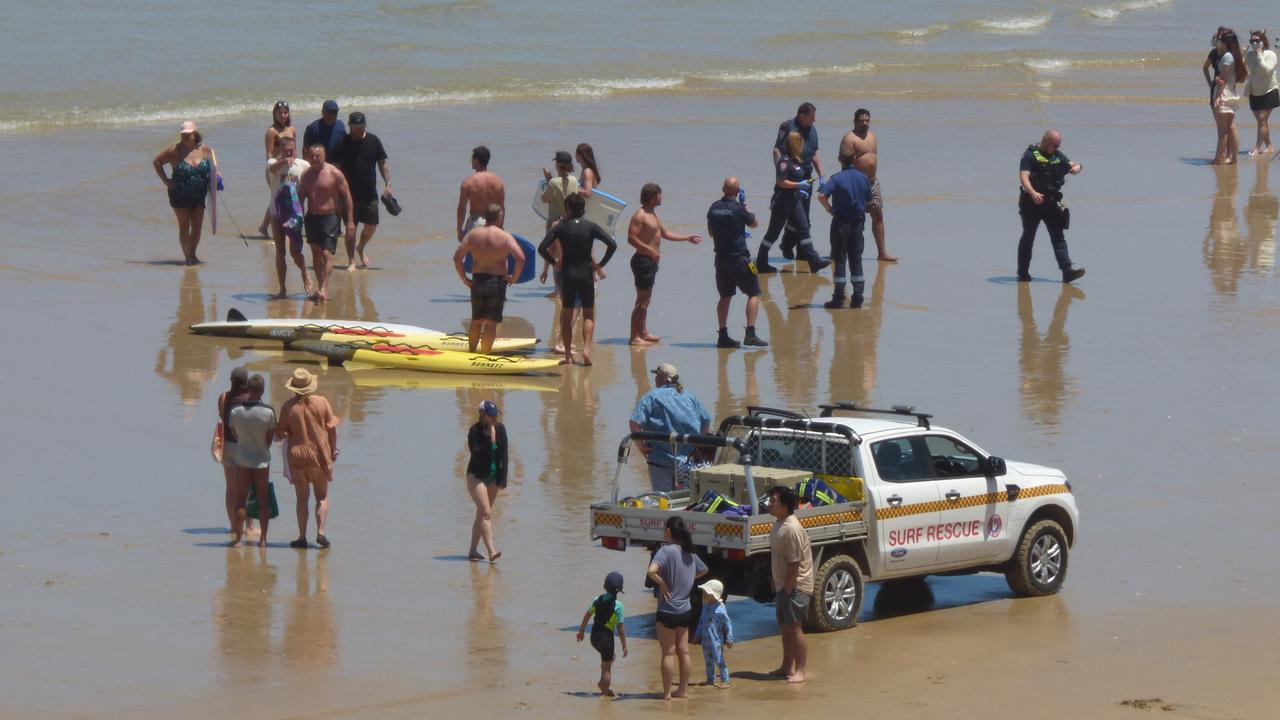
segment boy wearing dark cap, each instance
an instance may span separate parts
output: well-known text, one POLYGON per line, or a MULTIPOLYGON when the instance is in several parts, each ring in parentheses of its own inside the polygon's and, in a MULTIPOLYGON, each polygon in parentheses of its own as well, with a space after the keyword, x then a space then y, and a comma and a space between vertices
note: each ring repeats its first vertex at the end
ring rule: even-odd
POLYGON ((608 574, 604 582, 604 592, 596 597, 584 615, 576 637, 578 642, 583 641, 588 621, 594 617, 590 638, 591 645, 601 654, 601 674, 597 685, 604 696, 612 697, 616 694, 610 689, 612 676, 611 667, 615 657, 613 634, 616 632, 620 640, 623 657, 627 656, 628 652, 624 626, 624 608, 617 595, 623 592, 623 577, 621 573, 614 571, 608 574))

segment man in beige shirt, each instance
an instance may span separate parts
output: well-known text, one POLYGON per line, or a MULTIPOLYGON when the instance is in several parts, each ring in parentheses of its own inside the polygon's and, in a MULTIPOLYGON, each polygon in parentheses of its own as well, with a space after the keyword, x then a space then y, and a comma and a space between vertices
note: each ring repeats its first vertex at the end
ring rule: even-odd
POLYGON ((803 683, 806 679, 807 646, 804 637, 802 624, 809 607, 814 590, 812 557, 809 540, 804 529, 794 515, 799 500, 793 489, 786 486, 776 486, 770 490, 769 512, 776 518, 770 535, 772 584, 776 592, 775 603, 776 619, 781 631, 783 646, 783 659, 780 667, 770 674, 785 676, 788 683, 803 683))

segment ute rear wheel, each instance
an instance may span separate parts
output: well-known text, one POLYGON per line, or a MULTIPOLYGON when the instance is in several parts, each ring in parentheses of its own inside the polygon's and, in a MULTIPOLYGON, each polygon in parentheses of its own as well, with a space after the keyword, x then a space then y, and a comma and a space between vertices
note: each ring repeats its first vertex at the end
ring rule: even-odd
POLYGON ((815 593, 810 605, 808 617, 805 624, 807 629, 814 632, 829 632, 854 626, 864 598, 864 581, 860 567, 852 557, 842 554, 837 554, 824 561, 815 574, 815 593))
POLYGON ((1015 594, 1028 597, 1049 595, 1057 592, 1061 587, 1067 574, 1069 553, 1065 532, 1057 522, 1047 519, 1036 522, 1024 532, 1013 558, 1009 562, 1005 572, 1006 581, 1015 594))

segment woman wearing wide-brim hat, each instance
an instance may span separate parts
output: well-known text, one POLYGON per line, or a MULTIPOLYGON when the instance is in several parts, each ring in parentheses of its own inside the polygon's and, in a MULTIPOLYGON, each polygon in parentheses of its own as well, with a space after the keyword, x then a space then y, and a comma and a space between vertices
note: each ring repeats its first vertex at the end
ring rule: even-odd
POLYGON ((286 461, 290 471, 289 480, 295 490, 299 537, 289 545, 296 548, 308 548, 306 537, 310 494, 314 491, 316 499, 317 544, 326 549, 331 544, 326 535, 328 509, 328 486, 333 480, 333 464, 338 455, 336 428, 339 422, 327 399, 317 393, 318 377, 304 368, 297 368, 284 387, 296 396, 289 399, 281 408, 276 438, 287 441, 286 461))
POLYGON ((501 552, 495 550, 492 535, 491 513, 499 491, 507 486, 508 452, 508 442, 505 427, 497 418, 501 411, 493 401, 485 400, 478 407, 478 421, 469 428, 467 439, 471 456, 467 467, 466 480, 469 494, 476 507, 468 559, 476 563, 486 558, 478 552, 477 546, 482 539, 488 554, 488 562, 494 562, 500 558, 501 552))

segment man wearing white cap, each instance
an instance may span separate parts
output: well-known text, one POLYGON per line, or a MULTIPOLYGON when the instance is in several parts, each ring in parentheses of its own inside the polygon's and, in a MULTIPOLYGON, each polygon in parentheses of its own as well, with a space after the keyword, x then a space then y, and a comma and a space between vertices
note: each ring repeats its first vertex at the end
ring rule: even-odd
POLYGON ((297 368, 285 388, 296 395, 282 405, 276 433, 277 438, 287 441, 286 459, 290 472, 290 481, 296 492, 296 508, 299 537, 290 543, 290 547, 304 549, 308 547, 306 536, 310 495, 314 488, 316 500, 317 544, 326 549, 331 544, 326 535, 328 509, 328 486, 333 480, 333 464, 339 453, 337 446, 336 431, 339 422, 326 398, 315 394, 319 379, 304 368, 297 368))
MULTIPOLYGON (((650 431, 681 434, 708 433, 711 421, 711 415, 691 391, 686 391, 680 383, 677 367, 669 363, 661 363, 652 372, 655 376, 655 387, 640 399, 630 419, 631 432, 650 431)), ((687 456, 694 451, 691 445, 680 445, 674 448, 671 443, 654 443, 638 442, 637 447, 646 459, 652 491, 669 492, 674 489, 676 455, 687 456)))

